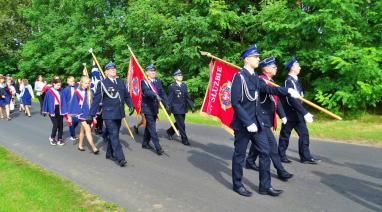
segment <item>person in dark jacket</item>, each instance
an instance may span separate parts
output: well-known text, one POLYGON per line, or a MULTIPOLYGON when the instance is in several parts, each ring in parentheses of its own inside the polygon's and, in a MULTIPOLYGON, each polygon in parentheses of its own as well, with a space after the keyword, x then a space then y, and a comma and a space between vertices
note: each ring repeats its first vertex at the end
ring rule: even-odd
POLYGON ((160 79, 156 78, 156 68, 152 63, 145 68, 147 76, 148 76, 148 80, 144 79, 141 81, 142 97, 142 101, 141 110, 144 115, 146 119, 146 123, 144 135, 142 144, 142 148, 147 149, 152 149, 149 143, 151 139, 152 140, 155 150, 158 155, 163 155, 164 151, 159 143, 159 139, 156 130, 156 121, 158 117, 159 107, 161 101, 166 108, 167 111, 169 111, 167 99, 167 96, 163 88, 162 83, 160 79))
MULTIPOLYGON (((299 137, 298 145, 299 149, 300 162, 304 163, 313 164, 317 164, 320 160, 316 159, 312 157, 309 148, 309 134, 308 129, 306 123, 310 123, 313 122, 313 115, 308 112, 303 106, 301 101, 286 97, 282 99, 282 103, 284 108, 287 115, 288 122, 282 126, 280 133, 279 142, 279 152, 282 162, 287 163, 292 162, 287 158, 286 153, 289 143, 291 132, 294 129, 297 133, 299 137)), ((301 96, 304 95, 302 87, 298 79, 298 76, 301 70, 301 68, 298 62, 294 57, 285 65, 289 73, 285 81, 285 88, 292 88, 298 91, 301 96)))
POLYGON ((231 127, 234 131, 234 150, 232 162, 232 172, 233 190, 243 196, 250 196, 253 194, 245 188, 242 182, 243 172, 243 165, 245 160, 247 147, 250 140, 255 141, 255 147, 259 154, 259 193, 265 195, 277 196, 281 194, 283 190, 274 189, 271 184, 270 169, 270 148, 266 133, 264 130, 264 123, 260 114, 260 109, 259 92, 284 96, 289 94, 298 99, 299 95, 294 89, 287 89, 283 87, 271 87, 266 85, 265 82, 258 77, 254 69, 257 68, 260 60, 256 45, 253 45, 244 51, 241 55, 244 61, 244 66, 239 72, 234 75, 231 90, 231 103, 234 110, 233 118, 231 123, 231 127))
MULTIPOLYGON (((273 131, 277 129, 277 114, 281 120, 283 124, 287 124, 287 118, 281 103, 277 95, 273 95, 265 93, 260 93, 260 112, 264 125, 264 131, 266 132, 270 147, 270 157, 277 172, 278 178, 284 181, 286 181, 294 176, 286 171, 284 167, 281 162, 280 157, 278 153, 278 148, 276 139, 273 133, 271 128, 273 127, 273 131)), ((263 73, 258 77, 265 81, 267 85, 271 85, 267 81, 273 82, 272 77, 276 75, 277 71, 277 67, 275 63, 275 57, 271 57, 265 59, 259 63, 259 67, 262 69, 263 73)), ((258 170, 258 167, 255 162, 258 156, 258 152, 255 147, 255 144, 252 142, 249 153, 246 160, 246 168, 249 169, 258 170)))
POLYGON ((124 83, 121 79, 117 78, 117 73, 115 64, 113 62, 109 62, 105 67, 106 75, 109 76, 98 83, 96 92, 95 92, 89 113, 89 118, 93 117, 93 121, 96 122, 96 115, 99 111, 100 103, 102 103, 103 113, 102 111, 102 116, 105 123, 108 136, 108 145, 106 154, 106 158, 115 161, 117 161, 118 165, 122 167, 126 165, 126 161, 119 138, 119 134, 122 120, 125 116, 125 112, 124 105, 127 104, 129 108, 129 115, 132 115, 134 112, 134 106, 129 93, 124 83))
MULTIPOLYGON (((181 137, 182 143, 185 145, 190 145, 188 138, 186 134, 185 125, 185 115, 187 112, 189 106, 193 112, 195 112, 195 108, 193 103, 188 94, 187 88, 186 84, 182 82, 183 80, 183 76, 181 70, 177 69, 174 73, 175 82, 169 86, 169 91, 168 100, 170 108, 171 113, 174 115, 176 122, 174 123, 175 127, 179 130, 181 137)), ((170 140, 172 140, 175 133, 174 129, 171 127, 167 130, 167 134, 170 140)))

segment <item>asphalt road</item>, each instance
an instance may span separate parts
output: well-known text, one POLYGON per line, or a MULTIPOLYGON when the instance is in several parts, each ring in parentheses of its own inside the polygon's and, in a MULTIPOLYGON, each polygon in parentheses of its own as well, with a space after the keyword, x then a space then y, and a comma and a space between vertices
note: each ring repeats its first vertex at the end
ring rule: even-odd
MULTIPOLYGON (((51 125, 49 118, 40 116, 35 109, 32 118, 17 114, 11 122, 0 120, 0 145, 76 183, 105 200, 113 202, 129 211, 204 211, 208 212, 280 211, 382 211, 382 149, 370 147, 311 140, 311 150, 315 157, 322 159, 320 165, 309 165, 298 163, 297 140, 292 140, 288 153, 293 162, 285 166, 288 171, 296 175, 290 182, 283 182, 275 178, 275 171, 272 166, 273 177, 272 181, 273 187, 286 190, 280 197, 263 196, 258 194, 258 173, 251 170, 244 170, 244 183, 248 189, 255 192, 250 198, 240 196, 232 191, 231 174, 231 160, 233 149, 233 139, 221 128, 208 126, 188 124, 187 129, 191 144, 190 148, 177 141, 169 141, 164 135, 169 123, 161 122, 158 127, 161 144, 167 155, 158 156, 152 152, 141 148, 143 128, 140 129, 140 136, 136 136, 136 142, 129 137, 126 128, 122 130, 121 137, 128 166, 123 168, 104 158, 106 147, 101 138, 94 135, 97 145, 101 150, 101 155, 92 155, 89 147, 83 152, 78 151, 74 143, 68 140, 65 146, 51 146, 48 141, 51 125)), ((68 138, 68 127, 64 128, 64 137, 68 138)), ((136 118, 130 117, 130 123, 134 123, 136 118)))

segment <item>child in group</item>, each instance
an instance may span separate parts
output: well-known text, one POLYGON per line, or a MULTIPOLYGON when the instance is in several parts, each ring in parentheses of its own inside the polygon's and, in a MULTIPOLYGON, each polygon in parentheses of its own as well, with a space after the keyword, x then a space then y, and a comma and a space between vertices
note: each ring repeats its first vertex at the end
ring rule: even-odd
POLYGON ((93 141, 93 138, 91 132, 91 127, 93 120, 89 113, 90 108, 93 96, 90 87, 90 78, 87 76, 82 76, 80 82, 79 86, 74 92, 73 98, 69 107, 69 115, 74 116, 78 118, 81 124, 81 128, 80 130, 78 150, 81 151, 85 151, 83 144, 84 137, 86 136, 88 142, 92 148, 93 154, 98 154, 99 152, 93 141))
POLYGON ((3 108, 4 106, 6 109, 6 95, 7 97, 6 90, 5 78, 4 76, 0 74, 0 118, 3 119, 4 119, 3 108))
POLYGON ((24 112, 25 110, 23 103, 22 104, 21 92, 24 88, 24 85, 22 79, 17 79, 18 88, 18 92, 16 92, 17 99, 19 104, 19 112, 24 112))
POLYGON ((63 96, 61 89, 61 80, 58 78, 53 78, 51 83, 52 87, 47 87, 46 90, 43 104, 42 113, 44 114, 48 114, 51 120, 52 124, 52 130, 50 138, 49 136, 49 141, 51 145, 61 145, 61 146, 65 144, 62 138, 63 134, 63 118, 67 113, 67 105, 63 96), (56 140, 56 134, 58 135, 56 140))
POLYGON ((7 120, 9 121, 11 120, 10 113, 12 101, 12 98, 15 91, 14 87, 12 85, 12 81, 11 79, 7 79, 6 82, 6 87, 4 88, 5 100, 5 105, 7 120))
MULTIPOLYGON (((75 94, 75 90, 77 89, 77 85, 73 76, 69 76, 68 78, 67 76, 67 88, 66 86, 63 90, 63 94, 65 98, 65 102, 66 102, 69 109, 69 105, 70 106, 75 94)), ((75 130, 78 125, 79 121, 77 117, 73 115, 72 119, 72 123, 69 127, 70 137, 71 135, 70 140, 74 141, 79 139, 77 138, 75 134, 75 130)))
POLYGON ((29 117, 31 117, 31 115, 30 108, 32 104, 32 100, 34 97, 33 89, 32 88, 27 79, 23 79, 23 85, 24 85, 20 95, 22 100, 22 104, 24 105, 25 111, 25 115, 29 117))

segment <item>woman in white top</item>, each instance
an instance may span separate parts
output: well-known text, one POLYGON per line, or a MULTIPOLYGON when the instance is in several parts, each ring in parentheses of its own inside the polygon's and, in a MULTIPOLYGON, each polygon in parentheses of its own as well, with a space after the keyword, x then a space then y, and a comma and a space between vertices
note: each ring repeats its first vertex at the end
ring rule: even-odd
POLYGON ((44 96, 43 89, 45 87, 46 83, 43 77, 41 76, 43 75, 38 75, 38 76, 35 82, 34 88, 36 92, 36 97, 37 95, 40 105, 40 112, 41 114, 42 105, 44 100, 44 96))

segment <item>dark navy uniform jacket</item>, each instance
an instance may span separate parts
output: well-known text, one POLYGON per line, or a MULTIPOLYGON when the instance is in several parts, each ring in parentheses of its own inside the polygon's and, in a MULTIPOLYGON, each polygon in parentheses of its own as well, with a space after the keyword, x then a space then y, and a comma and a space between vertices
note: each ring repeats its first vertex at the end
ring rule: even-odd
POLYGON ((234 109, 234 115, 231 124, 232 129, 237 130, 241 130, 245 129, 254 122, 260 130, 264 126, 264 122, 261 116, 260 102, 258 97, 255 101, 250 101, 247 97, 242 87, 242 83, 240 75, 243 77, 247 84, 248 90, 251 96, 254 97, 256 90, 259 94, 260 92, 286 96, 288 94, 288 90, 283 87, 273 87, 267 86, 263 80, 258 77, 255 72, 252 76, 249 71, 244 68, 234 76, 231 89, 231 102, 234 109))
MULTIPOLYGON (((152 115, 156 115, 158 114, 159 104, 158 100, 157 100, 155 92, 152 90, 145 80, 141 81, 142 96, 142 100, 141 109, 143 114, 152 115)), ((157 78, 156 77, 152 83, 151 83, 155 88, 162 99, 165 107, 168 106, 167 96, 163 88, 161 80, 157 78)))
POLYGON ((95 116, 99 109, 101 102, 103 110, 102 114, 103 120, 115 120, 124 118, 125 116, 124 104, 126 103, 130 109, 134 106, 129 93, 124 83, 121 79, 116 78, 117 84, 113 83, 109 78, 107 78, 98 83, 96 92, 95 92, 92 104, 89 112, 90 116, 95 116), (120 96, 116 98, 110 98, 106 93, 107 90, 113 97, 118 91, 120 96), (103 91, 105 87, 106 91, 103 91), (101 85, 102 82, 104 86, 101 85))
POLYGON ((190 106, 194 111, 194 105, 188 94, 187 87, 185 83, 182 83, 180 86, 175 82, 169 86, 169 93, 168 100, 170 109, 173 114, 186 114, 188 110, 188 106, 190 106))
MULTIPOLYGON (((280 99, 283 105, 286 115, 288 121, 303 121, 304 119, 304 114, 305 116, 308 112, 303 106, 302 102, 299 100, 288 96, 280 99)), ((303 89, 298 80, 295 79, 291 76, 289 74, 285 81, 285 87, 288 88, 292 88, 298 91, 300 95, 304 96, 303 95, 303 89)))
MULTIPOLYGON (((276 108, 273 96, 274 95, 263 93, 264 92, 260 93, 260 100, 259 98, 262 119, 265 127, 273 127, 274 125, 274 113, 276 108)), ((277 109, 276 113, 277 113, 280 118, 280 119, 286 117, 283 107, 281 103, 280 98, 278 98, 277 109)), ((274 82, 273 81, 272 78, 270 81, 274 82)))

